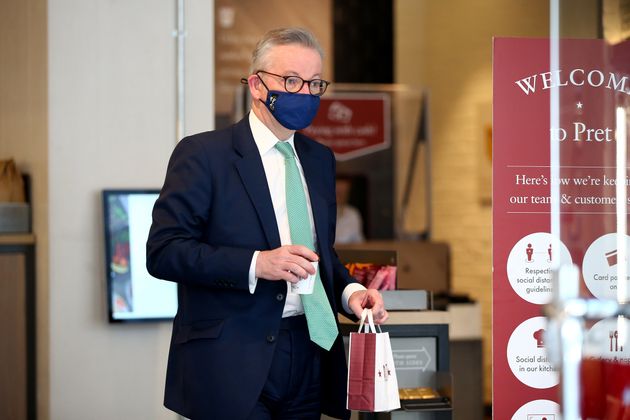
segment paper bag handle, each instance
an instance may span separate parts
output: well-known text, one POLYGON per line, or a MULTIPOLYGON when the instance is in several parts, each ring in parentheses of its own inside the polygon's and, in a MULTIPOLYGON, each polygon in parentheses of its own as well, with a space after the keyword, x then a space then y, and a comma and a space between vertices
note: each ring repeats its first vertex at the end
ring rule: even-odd
MULTIPOLYGON (((364 308, 364 309, 361 315, 359 327, 358 332, 360 333, 365 323, 365 328, 364 333, 378 333, 374 323, 373 317, 372 310, 368 308, 364 308), (368 322, 366 324, 366 317, 368 322)), ((382 332, 380 326, 378 326, 379 332, 382 332)))

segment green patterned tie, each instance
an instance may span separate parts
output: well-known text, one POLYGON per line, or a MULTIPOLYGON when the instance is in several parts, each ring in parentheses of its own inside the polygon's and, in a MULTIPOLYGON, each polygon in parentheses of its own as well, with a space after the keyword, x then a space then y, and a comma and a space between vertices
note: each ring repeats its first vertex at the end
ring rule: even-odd
MULTIPOLYGON (((286 202, 292 244, 307 246, 310 250, 315 250, 304 188, 293 150, 292 146, 287 142, 280 141, 275 146, 285 158, 286 202)), ((338 334, 334 316, 325 292, 318 269, 315 280, 313 294, 300 294, 307 320, 309 332, 312 342, 329 351, 338 334)))

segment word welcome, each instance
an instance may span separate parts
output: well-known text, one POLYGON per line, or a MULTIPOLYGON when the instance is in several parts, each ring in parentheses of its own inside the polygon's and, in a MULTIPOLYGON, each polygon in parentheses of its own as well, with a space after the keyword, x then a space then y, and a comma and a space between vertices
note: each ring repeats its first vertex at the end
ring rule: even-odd
POLYGON ((602 87, 630 95, 630 78, 626 75, 622 76, 611 72, 606 72, 598 69, 586 70, 579 67, 567 72, 560 70, 538 73, 515 81, 515 84, 527 95, 535 93, 538 88, 545 90, 556 87, 575 86, 582 86, 587 85, 596 88, 602 87))

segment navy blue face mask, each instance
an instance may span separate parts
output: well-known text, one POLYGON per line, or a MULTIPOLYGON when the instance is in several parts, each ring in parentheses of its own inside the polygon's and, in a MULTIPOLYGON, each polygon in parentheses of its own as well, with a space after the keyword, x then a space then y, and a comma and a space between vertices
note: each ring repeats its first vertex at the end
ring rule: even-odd
POLYGON ((309 94, 290 93, 281 91, 268 91, 267 99, 264 103, 265 105, 280 124, 286 128, 292 130, 300 130, 310 125, 317 113, 320 102, 320 97, 309 94))
POLYGON ((317 113, 320 102, 320 97, 315 95, 307 94, 291 93, 283 91, 270 90, 263 81, 259 78, 263 85, 268 91, 266 101, 259 100, 264 103, 267 108, 279 123, 284 127, 291 130, 300 130, 309 126, 317 113))

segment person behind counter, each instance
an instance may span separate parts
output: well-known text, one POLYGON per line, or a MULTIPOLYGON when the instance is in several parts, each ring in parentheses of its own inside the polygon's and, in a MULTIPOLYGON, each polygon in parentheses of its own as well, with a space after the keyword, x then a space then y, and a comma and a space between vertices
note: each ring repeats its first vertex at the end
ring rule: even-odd
POLYGON ((358 209, 349 203, 349 197, 352 186, 352 178, 345 176, 337 176, 336 181, 337 218, 336 233, 336 244, 360 243, 365 240, 363 232, 363 222, 361 214, 358 209))
POLYGON ((295 131, 308 126, 318 110, 319 99, 329 84, 322 76, 323 51, 314 36, 304 29, 290 28, 270 31, 258 43, 252 55, 251 74, 245 79, 252 97, 250 114, 230 128, 190 136, 178 143, 169 161, 165 182, 153 211, 153 220, 147 244, 147 269, 153 276, 178 283, 179 308, 174 320, 166 379, 165 406, 190 419, 319 419, 321 413, 340 418, 350 417, 345 407, 347 373, 343 342, 338 331, 337 311, 358 317, 364 307, 371 307, 377 323, 384 323, 388 316, 378 291, 358 285, 339 261, 333 249, 336 218, 334 154, 328 148, 295 131), (316 275, 312 294, 296 294, 291 287, 310 275, 316 275))

